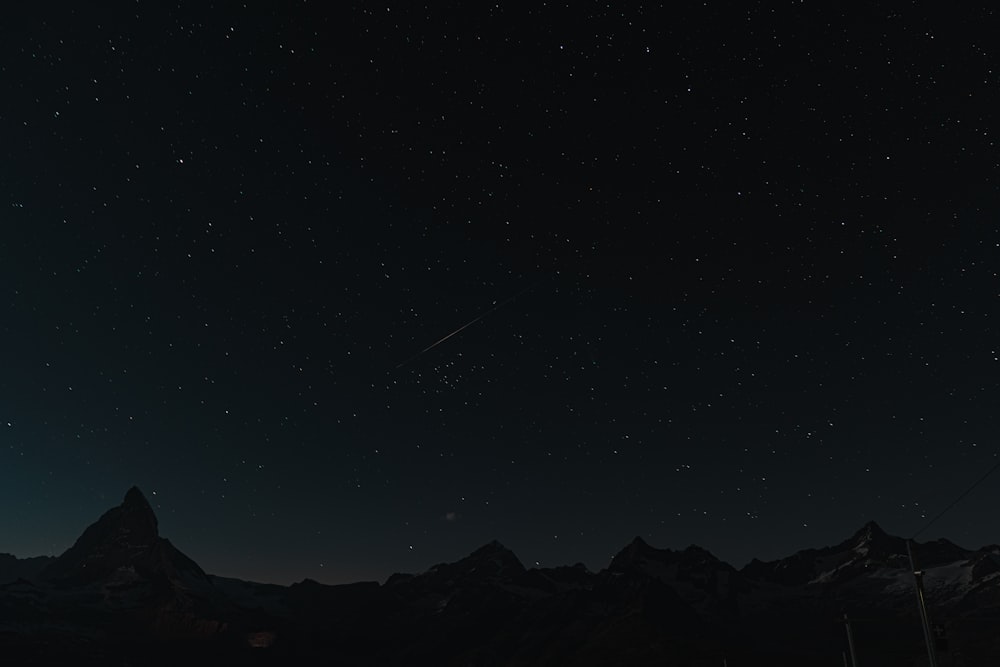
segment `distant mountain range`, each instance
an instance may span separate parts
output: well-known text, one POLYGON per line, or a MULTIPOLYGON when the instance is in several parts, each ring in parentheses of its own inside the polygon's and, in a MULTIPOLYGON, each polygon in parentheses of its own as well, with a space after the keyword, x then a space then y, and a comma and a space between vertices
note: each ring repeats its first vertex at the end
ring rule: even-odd
MULTIPOLYGON (((156 517, 141 491, 131 488, 120 505, 104 513, 62 556, 22 559, 0 553, 0 663, 42 665, 277 664, 514 666, 541 665, 780 665, 842 666, 847 649, 845 617, 850 621, 860 665, 906 666, 927 664, 917 611, 915 590, 903 539, 889 535, 872 521, 838 545, 801 551, 775 562, 753 561, 738 570, 695 545, 681 551, 654 548, 638 537, 620 551, 604 571, 590 572, 583 565, 528 569, 505 546, 493 541, 455 563, 442 563, 421 574, 395 574, 385 582, 330 586, 307 580, 289 587, 211 576, 159 534, 156 517)), ((1000 547, 993 544, 973 551, 939 539, 914 546, 924 581, 941 666, 1000 664, 1000 547)))

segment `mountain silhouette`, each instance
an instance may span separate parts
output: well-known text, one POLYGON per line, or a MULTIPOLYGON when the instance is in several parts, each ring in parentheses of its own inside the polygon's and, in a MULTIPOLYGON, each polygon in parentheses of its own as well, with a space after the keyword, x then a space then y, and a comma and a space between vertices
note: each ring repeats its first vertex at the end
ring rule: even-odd
MULTIPOLYGON (((639 536, 623 547, 603 570, 592 572, 582 565, 527 569, 513 552, 494 540, 453 562, 436 564, 423 573, 393 575, 387 581, 328 586, 308 579, 288 587, 209 575, 159 533, 156 515, 141 491, 133 487, 57 558, 19 559, 0 554, 0 655, 16 664, 274 664, 336 662, 340 664, 477 665, 722 664, 839 664, 844 635, 836 629, 844 614, 863 619, 879 631, 858 630, 857 643, 874 664, 909 666, 923 654, 905 540, 889 534, 872 520, 836 545, 803 550, 773 562, 754 560, 739 571, 696 544, 681 550, 655 548, 639 536)), ((941 539, 914 545, 932 615, 968 660, 1000 655, 1000 638, 982 630, 983 618, 1000 618, 1000 547, 991 545, 972 551, 941 539)))
POLYGON ((121 504, 109 510, 83 532, 72 547, 42 569, 36 577, 41 580, 67 586, 90 584, 108 577, 124 569, 134 571, 139 577, 162 578, 175 582, 208 584, 207 576, 196 563, 178 550, 166 539, 159 536, 157 518, 142 492, 134 486, 127 491, 121 504))

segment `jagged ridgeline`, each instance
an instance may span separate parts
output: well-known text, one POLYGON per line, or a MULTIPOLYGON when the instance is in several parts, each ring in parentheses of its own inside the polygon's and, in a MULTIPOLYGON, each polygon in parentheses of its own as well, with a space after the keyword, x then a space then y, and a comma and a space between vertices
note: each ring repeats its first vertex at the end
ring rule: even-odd
MULTIPOLYGON (((456 562, 439 564, 420 574, 395 574, 386 581, 330 586, 307 580, 289 587, 211 576, 159 534, 155 513, 139 489, 131 488, 120 505, 107 511, 60 557, 19 559, 0 553, 0 649, 4 664, 193 664, 490 665, 722 665, 841 665, 845 646, 843 618, 850 619, 860 663, 903 667, 926 661, 905 542, 871 522, 837 545, 801 551, 774 562, 753 561, 738 570, 695 545, 679 551, 655 548, 637 537, 596 573, 581 565, 526 569, 514 553, 495 540, 456 562)), ((1000 546, 966 549, 943 539, 916 545, 942 664, 989 664, 1000 652, 1000 574, 1000 546)))

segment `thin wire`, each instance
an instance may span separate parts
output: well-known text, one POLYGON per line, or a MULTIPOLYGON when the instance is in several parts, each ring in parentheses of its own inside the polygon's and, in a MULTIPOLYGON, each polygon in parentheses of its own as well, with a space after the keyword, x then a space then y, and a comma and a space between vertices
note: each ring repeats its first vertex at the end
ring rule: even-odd
POLYGON ((913 540, 954 507, 980 484, 998 469, 1000 469, 1000 460, 983 475, 977 480, 951 503, 935 516, 909 539, 913 540))

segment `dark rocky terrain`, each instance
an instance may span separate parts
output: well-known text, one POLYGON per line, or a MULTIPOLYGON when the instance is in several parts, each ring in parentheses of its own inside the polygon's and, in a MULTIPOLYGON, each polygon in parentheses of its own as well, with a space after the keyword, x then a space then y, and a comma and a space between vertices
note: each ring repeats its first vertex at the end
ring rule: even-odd
MULTIPOLYGON (((926 665, 905 541, 885 533, 872 521, 838 545, 802 551, 774 562, 753 561, 739 571, 696 545, 681 551, 654 548, 638 537, 623 548, 603 571, 592 573, 581 565, 527 570, 511 551, 494 541, 455 563, 442 563, 421 574, 395 574, 385 582, 329 586, 308 580, 286 587, 211 576, 159 534, 155 515, 140 490, 133 488, 58 558, 19 559, 0 554, 0 653, 4 664, 30 665, 291 664, 368 665, 679 665, 842 665, 846 647, 844 617, 851 619, 861 665, 926 665)), ((940 666, 998 664, 1000 650, 1000 546, 970 550, 939 540, 915 545, 939 642, 940 666)))

